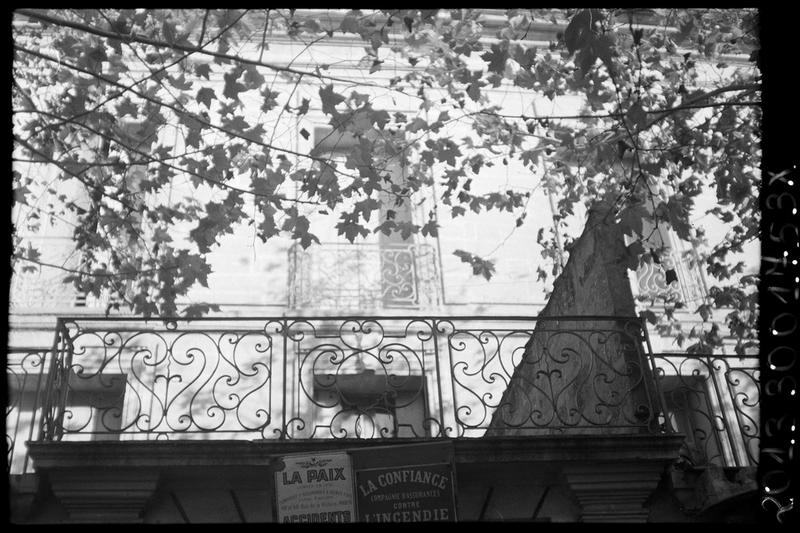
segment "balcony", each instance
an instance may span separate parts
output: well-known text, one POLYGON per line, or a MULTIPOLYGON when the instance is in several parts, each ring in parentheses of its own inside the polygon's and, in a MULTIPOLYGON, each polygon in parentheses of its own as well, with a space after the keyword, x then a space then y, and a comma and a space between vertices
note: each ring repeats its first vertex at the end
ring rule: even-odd
POLYGON ((426 244, 404 243, 324 243, 304 250, 295 243, 289 250, 289 308, 362 312, 375 309, 425 309, 439 304, 441 300, 440 280, 434 247, 426 244))
POLYGON ((276 440, 297 442, 324 439, 454 439, 505 436, 686 434, 683 457, 695 465, 743 466, 757 464, 759 383, 755 358, 649 353, 640 320, 615 317, 565 317, 541 319, 518 317, 310 317, 240 318, 154 321, 137 319, 59 318, 52 351, 11 350, 8 361, 10 399, 6 414, 10 473, 31 472, 24 441, 276 440), (535 375, 521 394, 506 395, 516 369, 530 365, 535 375))

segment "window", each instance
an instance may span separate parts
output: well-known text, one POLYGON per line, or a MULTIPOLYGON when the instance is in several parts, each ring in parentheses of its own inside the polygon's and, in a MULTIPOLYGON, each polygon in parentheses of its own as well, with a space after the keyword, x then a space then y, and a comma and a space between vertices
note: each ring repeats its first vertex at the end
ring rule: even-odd
POLYGON ((314 374, 314 403, 317 409, 314 419, 316 430, 315 437, 348 438, 396 438, 423 437, 429 435, 425 425, 427 398, 424 376, 420 374, 394 375, 390 369, 364 369, 358 372, 346 374, 337 372, 314 374))

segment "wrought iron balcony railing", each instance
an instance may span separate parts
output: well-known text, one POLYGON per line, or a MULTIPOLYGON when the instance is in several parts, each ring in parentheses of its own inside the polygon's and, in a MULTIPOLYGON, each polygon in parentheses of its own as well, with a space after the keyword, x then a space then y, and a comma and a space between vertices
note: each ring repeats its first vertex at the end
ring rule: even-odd
POLYGON ((649 354, 640 319, 612 317, 565 317, 541 319, 517 317, 310 317, 243 318, 154 321, 126 318, 60 318, 52 351, 23 353, 9 359, 9 380, 16 380, 7 431, 11 470, 27 468, 19 442, 29 440, 270 439, 377 438, 452 438, 508 435, 656 433, 687 433, 686 457, 697 463, 712 462, 728 465, 755 463, 758 443, 758 374, 754 367, 726 357, 649 354))
POLYGON ((422 309, 437 305, 441 299, 438 269, 434 247, 426 244, 372 243, 323 243, 304 250, 296 244, 289 249, 289 308, 294 309, 314 308, 319 310, 356 311, 397 308, 422 309))
POLYGON ((16 348, 7 350, 7 370, 8 402, 6 406, 6 421, 7 469, 9 473, 20 473, 29 471, 30 466, 24 442, 39 439, 43 399, 49 375, 47 371, 52 362, 52 352, 45 350, 16 348))
POLYGON ((760 392, 759 365, 756 357, 672 354, 662 353, 653 356, 658 388, 663 397, 664 412, 668 415, 670 429, 686 434, 682 455, 685 460, 695 465, 714 464, 725 466, 757 465, 760 439, 759 414, 760 392))

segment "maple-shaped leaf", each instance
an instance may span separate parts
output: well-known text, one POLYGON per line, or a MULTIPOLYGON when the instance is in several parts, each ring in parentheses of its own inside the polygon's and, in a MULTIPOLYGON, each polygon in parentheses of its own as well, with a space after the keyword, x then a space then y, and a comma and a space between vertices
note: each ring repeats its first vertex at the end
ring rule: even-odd
POLYGON ((196 98, 197 101, 202 104, 208 109, 211 110, 211 104, 212 100, 217 99, 213 89, 206 87, 203 88, 199 89, 196 98))
POLYGON ((359 24, 359 20, 361 16, 361 12, 358 10, 350 10, 345 16, 340 24, 340 30, 344 33, 361 33, 361 29, 359 24))
POLYGON ((340 127, 344 123, 346 131, 353 133, 357 137, 361 137, 363 133, 372 129, 371 112, 371 108, 362 108, 347 114, 339 115, 339 118, 331 122, 336 127, 340 127))
POLYGON ((462 216, 465 215, 466 211, 465 207, 459 206, 453 206, 451 210, 451 216, 454 218, 460 215, 462 216))
POLYGON ((34 248, 30 242, 28 242, 23 254, 23 257, 33 262, 37 262, 40 260, 41 254, 38 249, 34 248))
POLYGON ((262 95, 264 99, 264 102, 261 107, 261 110, 265 112, 269 112, 278 105, 277 98, 281 93, 271 91, 269 88, 266 88, 262 91, 262 95))
POLYGON ((354 213, 360 213, 364 220, 368 222, 373 211, 380 209, 380 203, 375 199, 370 197, 355 203, 353 210, 354 213))
POLYGON ((387 111, 383 110, 374 110, 371 115, 371 120, 380 130, 384 129, 385 125, 389 122, 391 117, 387 111))
POLYGON ((365 237, 369 235, 369 230, 365 227, 358 223, 353 221, 353 217, 342 215, 343 220, 339 222, 335 226, 339 235, 344 235, 347 240, 352 243, 359 235, 365 237))
POLYGON ((669 269, 665 271, 666 279, 666 284, 669 285, 674 282, 678 282, 678 277, 675 269, 669 269))
POLYGON ((648 322, 653 325, 657 325, 657 317, 656 315, 653 311, 647 310, 640 312, 640 316, 648 322))
POLYGON ((265 242, 273 236, 280 234, 280 230, 277 226, 274 218, 277 211, 273 205, 264 202, 260 202, 259 205, 262 218, 258 226, 259 233, 258 236, 265 242))
POLYGON ((237 80, 241 74, 241 69, 237 68, 232 71, 232 72, 224 74, 224 86, 223 95, 228 98, 234 100, 238 99, 239 93, 247 90, 245 86, 238 82, 237 80))
POLYGON ((507 43, 501 41, 501 43, 491 45, 491 50, 481 55, 481 58, 489 63, 488 68, 488 72, 494 72, 501 75, 504 73, 506 61, 509 57, 507 43))
POLYGON ((636 130, 640 130, 646 126, 647 122, 647 114, 639 102, 636 102, 629 108, 625 118, 628 123, 636 130))
POLYGON ((169 232, 164 229, 159 227, 154 230, 151 238, 154 243, 162 243, 171 242, 173 239, 169 232))
POLYGON ((516 45, 513 50, 513 59, 525 70, 529 69, 534 64, 536 57, 536 47, 524 47, 520 45, 516 45))
POLYGON ((568 52, 571 56, 577 50, 583 49, 592 43, 594 36, 594 23, 602 20, 602 15, 597 9, 583 9, 577 13, 571 20, 564 32, 564 41, 567 46, 568 52))
POLYGON ((378 226, 374 228, 373 233, 377 233, 380 232, 388 236, 392 234, 396 230, 397 226, 396 221, 386 219, 383 223, 378 226))
POLYGON ((456 163, 455 158, 462 155, 457 145, 452 141, 448 139, 440 139, 436 141, 436 146, 439 150, 436 156, 439 161, 446 162, 454 167, 456 163))
POLYGON ((480 99, 481 92, 480 89, 480 85, 476 82, 472 82, 474 83, 469 84, 467 88, 467 94, 473 101, 478 102, 480 99))
POLYGON ((305 115, 308 112, 309 108, 310 100, 307 98, 303 98, 300 105, 295 109, 295 113, 299 116, 305 115))
POLYGON ((213 167, 220 174, 228 170, 230 166, 228 157, 224 145, 219 144, 215 144, 207 147, 203 152, 211 157, 213 167))
POLYGON ((247 130, 243 132, 243 136, 251 140, 255 141, 259 141, 264 138, 266 134, 263 123, 260 123, 247 130))
POLYGON ((438 230, 439 224, 434 220, 430 220, 421 228, 421 232, 423 236, 429 235, 433 237, 438 237, 438 230))
POLYGON ((195 303, 186 306, 183 311, 183 316, 186 318, 196 318, 206 316, 210 311, 219 312, 220 308, 218 304, 200 303, 195 303))
POLYGON ((712 310, 709 304, 702 304, 696 309, 695 313, 699 314, 704 322, 708 321, 708 320, 712 314, 712 310))
POLYGON ((520 159, 525 166, 533 166, 536 161, 538 161, 538 152, 533 150, 525 150, 520 155, 520 159))
POLYGON ((688 242, 691 237, 692 227, 690 216, 694 203, 691 197, 679 194, 671 196, 666 204, 660 204, 657 209, 665 206, 669 222, 672 228, 676 233, 678 237, 688 242))
POLYGON ((117 112, 119 117, 123 117, 127 115, 134 117, 138 116, 139 109, 129 98, 125 98, 117 102, 117 112))
POLYGON ((250 125, 246 122, 242 116, 236 114, 232 119, 224 121, 223 122, 224 127, 236 133, 240 134, 249 129, 250 125))
POLYGON ((626 206, 620 213, 620 221, 619 225, 623 234, 636 237, 641 236, 643 228, 643 221, 651 219, 650 213, 644 203, 634 203, 626 206))
POLYGON ((205 205, 206 216, 199 219, 197 227, 191 230, 189 234, 190 238, 197 244, 198 248, 201 253, 206 253, 211 251, 211 246, 217 243, 217 236, 227 231, 231 225, 231 220, 228 215, 228 210, 220 203, 214 202, 210 202, 205 205))
POLYGON ((410 123, 406 125, 406 131, 413 133, 420 130, 424 130, 428 128, 428 123, 421 118, 417 117, 410 123))
POLYGON ((334 92, 332 83, 323 88, 319 90, 319 92, 322 104, 322 109, 323 113, 334 116, 339 114, 334 107, 347 99, 339 94, 334 92))
POLYGON ((644 247, 641 242, 641 241, 637 240, 626 247, 626 252, 627 256, 626 260, 624 264, 627 268, 634 271, 638 268, 639 264, 639 259, 645 251, 644 247))
POLYGON ((13 195, 14 203, 27 204, 27 199, 31 192, 29 188, 23 185, 21 185, 13 188, 13 195))
POLYGON ((177 270, 180 274, 186 284, 190 286, 197 282, 204 287, 208 287, 208 276, 211 272, 211 268, 201 255, 191 253, 186 250, 181 250, 177 255, 176 260, 177 270))
POLYGON ((264 85, 265 81, 264 76, 259 73, 256 66, 252 65, 248 65, 245 69, 243 78, 242 79, 244 83, 247 90, 259 89, 264 85))
POLYGON ((189 90, 192 86, 193 82, 189 80, 186 80, 185 76, 182 72, 179 77, 169 77, 170 84, 177 89, 181 91, 185 91, 189 90))
POLYGON ((419 232, 421 226, 406 221, 402 221, 397 223, 397 229, 400 233, 403 240, 407 240, 411 235, 419 232))
POLYGON ((302 248, 305 249, 315 243, 320 244, 319 238, 315 235, 307 231, 304 233, 300 234, 296 237, 302 248))
POLYGON ((206 80, 210 80, 210 65, 207 63, 203 63, 199 64, 196 64, 194 68, 196 75, 200 77, 204 77, 206 80))
POLYGON ((474 275, 481 275, 487 279, 487 281, 490 280, 495 271, 495 267, 493 261, 483 259, 466 251, 460 250, 456 250, 452 253, 460 258, 462 262, 469 263, 472 267, 474 275))

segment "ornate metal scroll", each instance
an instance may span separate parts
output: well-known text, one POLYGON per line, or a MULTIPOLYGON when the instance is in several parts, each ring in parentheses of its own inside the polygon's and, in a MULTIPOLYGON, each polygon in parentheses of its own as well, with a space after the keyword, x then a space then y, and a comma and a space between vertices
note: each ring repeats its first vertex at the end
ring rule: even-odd
POLYGON ((41 402, 47 382, 46 370, 50 362, 50 352, 46 350, 10 349, 7 353, 7 371, 8 401, 5 412, 6 421, 7 469, 8 474, 19 474, 29 472, 30 466, 25 442, 39 439, 41 402))
MULTIPOLYGON (((490 377, 508 383, 501 400, 494 394, 480 405, 482 413, 493 411, 488 433, 496 435, 530 435, 560 433, 599 433, 655 431, 656 397, 646 384, 647 364, 639 332, 640 323, 636 320, 542 319, 533 332, 511 332, 517 341, 513 353, 523 360, 518 364, 502 364, 490 377)), ((499 354, 503 350, 493 350, 494 343, 500 343, 484 332, 478 338, 484 346, 492 346, 492 350, 499 354)), ((502 341, 510 340, 508 335, 502 341)))
POLYGON ((648 256, 637 270, 635 276, 638 297, 649 300, 661 300, 691 304, 702 302, 705 298, 707 293, 699 266, 686 259, 681 258, 675 254, 666 254, 661 259, 661 263, 656 263, 648 256), (675 276, 668 281, 667 276, 667 271, 672 271, 675 276))
POLYGON ((142 324, 110 321, 99 327, 86 325, 73 320, 64 322, 65 333, 61 346, 67 354, 58 358, 59 367, 51 400, 55 428, 52 434, 54 438, 80 438, 89 434, 96 438, 171 438, 179 434, 204 433, 223 439, 239 433, 264 434, 271 429, 272 377, 276 329, 279 347, 281 324, 268 321, 260 322, 257 328, 238 328, 229 323, 226 331, 211 324, 205 330, 189 324, 175 322, 142 324))
POLYGON ((304 250, 295 244, 289 251, 289 304, 292 309, 304 308, 360 311, 387 308, 423 308, 438 303, 439 286, 434 247, 424 244, 389 244, 381 243, 339 244, 325 243, 304 250))
POLYGON ((440 427, 439 420, 431 416, 431 407, 425 391, 438 385, 430 381, 436 377, 432 359, 433 325, 426 319, 354 319, 328 321, 301 319, 289 321, 287 334, 293 356, 289 374, 296 376, 296 386, 290 392, 293 416, 286 429, 289 438, 353 438, 426 437, 439 436, 440 427))
POLYGON ((751 358, 699 355, 673 354, 659 354, 654 356, 656 367, 656 382, 664 397, 665 418, 671 430, 687 434, 681 456, 687 461, 695 465, 716 464, 722 466, 754 465, 758 463, 759 429, 759 403, 760 389, 757 362, 751 358))
POLYGON ((358 317, 212 318, 161 322, 122 318, 61 320, 49 366, 42 372, 43 358, 30 355, 28 376, 38 369, 43 377, 41 437, 46 440, 215 438, 314 439, 479 437, 497 435, 588 434, 686 432, 685 457, 695 463, 754 464, 758 447, 758 373, 754 364, 737 358, 647 353, 639 320, 614 317, 565 317, 536 319, 521 317, 358 317))

